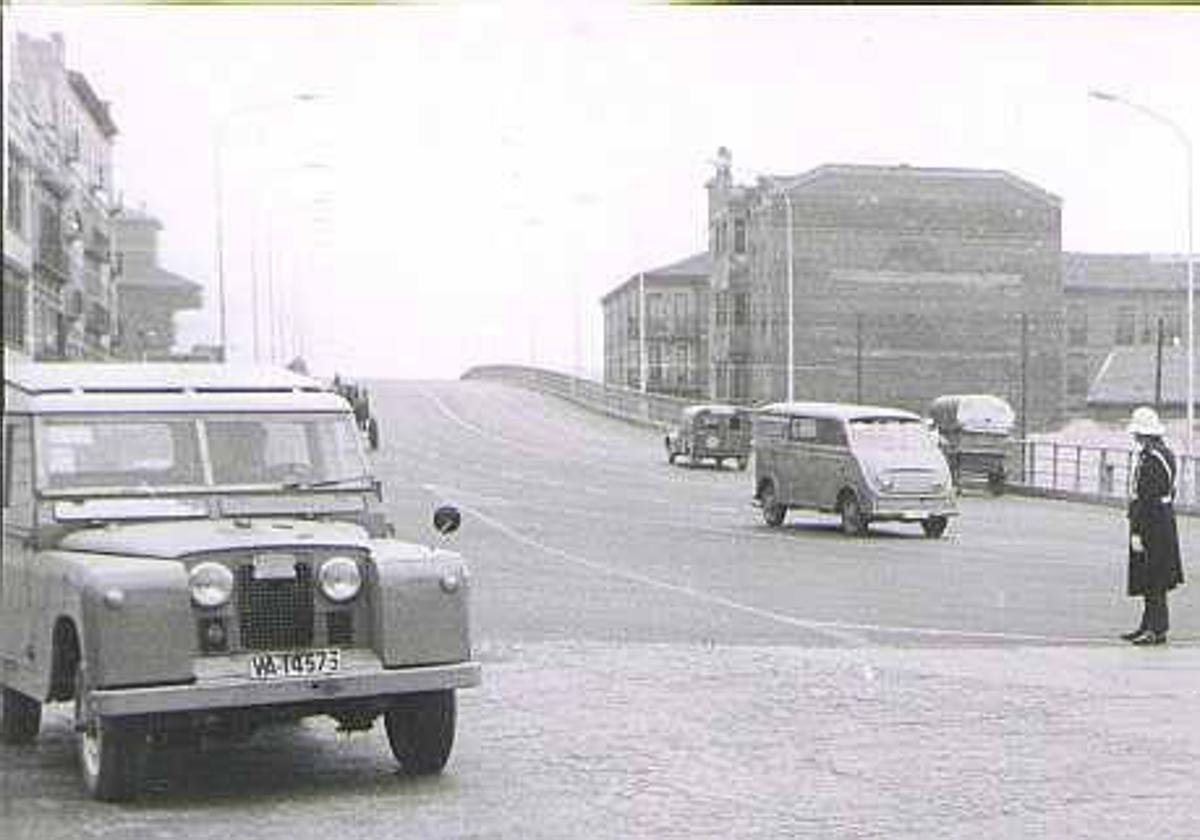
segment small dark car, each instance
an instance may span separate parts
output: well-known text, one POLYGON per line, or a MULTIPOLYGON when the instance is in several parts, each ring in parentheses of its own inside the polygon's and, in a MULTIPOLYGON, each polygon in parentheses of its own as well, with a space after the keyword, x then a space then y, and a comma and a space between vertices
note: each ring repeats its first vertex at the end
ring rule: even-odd
POLYGON ((669 462, 674 464, 680 456, 686 457, 692 465, 708 459, 720 468, 726 460, 734 460, 739 470, 745 470, 751 453, 752 429, 750 410, 736 406, 721 404, 702 404, 685 407, 681 412, 679 425, 669 431, 664 440, 669 462))

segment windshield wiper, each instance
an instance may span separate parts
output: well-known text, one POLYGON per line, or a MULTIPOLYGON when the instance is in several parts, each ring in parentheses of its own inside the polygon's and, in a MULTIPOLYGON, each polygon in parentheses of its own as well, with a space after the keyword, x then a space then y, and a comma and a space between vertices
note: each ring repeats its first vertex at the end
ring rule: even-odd
POLYGON ((371 476, 367 474, 314 481, 294 481, 282 483, 282 487, 289 490, 296 489, 317 489, 325 487, 332 487, 353 482, 364 482, 362 489, 369 489, 371 476))

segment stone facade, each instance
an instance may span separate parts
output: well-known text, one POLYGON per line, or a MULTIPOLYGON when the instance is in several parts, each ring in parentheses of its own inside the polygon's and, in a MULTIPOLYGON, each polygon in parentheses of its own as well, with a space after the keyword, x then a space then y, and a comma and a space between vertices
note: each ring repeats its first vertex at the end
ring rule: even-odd
POLYGON ((117 131, 106 102, 101 101, 83 74, 66 69, 64 41, 57 34, 44 41, 16 32, 15 42, 6 38, 4 143, 6 188, 4 262, 5 346, 35 358, 104 358, 109 355, 116 327, 110 216, 113 205, 112 144, 117 131))
POLYGON ((126 209, 114 215, 115 228, 116 258, 120 271, 117 287, 119 300, 118 338, 114 352, 120 358, 135 360, 161 360, 173 358, 176 338, 175 315, 180 310, 197 309, 202 306, 202 289, 199 284, 162 268, 158 261, 158 233, 162 226, 157 219, 143 211, 126 209))
POLYGON ((922 410, 939 394, 982 391, 999 394, 1026 411, 1031 425, 1044 425, 1059 418, 1063 401, 1063 299, 1061 273, 1061 202, 1057 197, 1002 171, 827 165, 795 177, 761 178, 753 185, 733 184, 729 152, 721 150, 715 175, 708 183, 713 306, 711 353, 714 399, 754 404, 786 397, 788 326, 787 264, 789 201, 794 283, 795 398, 888 404, 922 410))
POLYGON ((709 279, 712 263, 708 253, 701 253, 676 263, 631 277, 604 297, 605 349, 604 382, 636 389, 641 389, 641 305, 643 287, 645 294, 646 391, 690 398, 703 398, 708 392, 708 359, 709 279))

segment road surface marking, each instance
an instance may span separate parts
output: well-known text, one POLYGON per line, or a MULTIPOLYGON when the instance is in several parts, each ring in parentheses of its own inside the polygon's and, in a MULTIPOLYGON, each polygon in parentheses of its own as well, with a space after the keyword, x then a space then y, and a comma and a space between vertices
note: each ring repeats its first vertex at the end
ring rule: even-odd
MULTIPOLYGON (((1013 642, 1029 642, 1071 645, 1090 645, 1107 644, 1107 640, 987 631, 884 625, 804 619, 744 603, 705 591, 659 579, 613 565, 591 560, 533 539, 474 507, 462 505, 461 509, 515 541, 545 553, 586 568, 643 585, 774 622, 827 636, 852 647, 868 647, 872 645, 864 633, 911 635, 923 635, 946 638, 980 639, 1013 642)), ((435 496, 442 497, 442 488, 427 483, 423 488, 435 496)))

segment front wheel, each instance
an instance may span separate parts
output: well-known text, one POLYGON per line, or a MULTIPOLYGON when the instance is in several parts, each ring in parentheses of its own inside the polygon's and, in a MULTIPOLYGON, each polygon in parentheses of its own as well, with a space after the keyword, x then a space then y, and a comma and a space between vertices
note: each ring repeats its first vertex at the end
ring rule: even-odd
POLYGON ((84 786, 88 793, 97 800, 114 802, 129 799, 136 793, 140 784, 146 745, 144 734, 135 723, 103 718, 88 712, 87 691, 83 670, 78 670, 75 679, 75 725, 77 732, 77 752, 84 786))
POLYGON ((868 529, 868 524, 856 495, 850 493, 844 497, 840 506, 841 526, 842 532, 848 536, 862 536, 866 534, 868 529))
POLYGON ((988 473, 987 482, 989 492, 993 495, 1003 495, 1005 488, 1006 478, 1004 470, 999 470, 988 473))
POLYGON ((737 468, 739 471, 743 471, 747 468, 748 462, 748 458, 744 457, 737 457, 737 468))
POLYGON ((922 521, 921 523, 925 536, 931 538, 938 538, 944 533, 948 525, 948 519, 943 516, 934 516, 922 521))
POLYGON ((0 743, 13 745, 28 743, 35 739, 40 729, 42 706, 40 702, 7 687, 0 686, 0 743))
POLYGON ((456 698, 453 689, 432 692, 397 696, 392 706, 384 715, 386 732, 393 755, 407 775, 429 775, 441 773, 448 759, 453 745, 456 722, 456 698))

